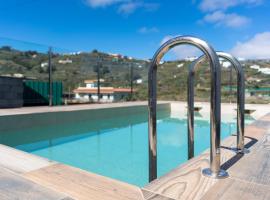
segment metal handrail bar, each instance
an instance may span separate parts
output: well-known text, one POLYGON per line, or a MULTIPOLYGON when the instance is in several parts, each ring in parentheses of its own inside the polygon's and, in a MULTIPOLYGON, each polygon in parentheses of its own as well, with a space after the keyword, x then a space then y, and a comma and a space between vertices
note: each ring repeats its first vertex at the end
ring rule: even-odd
MULTIPOLYGON (((149 83, 148 88, 148 93, 149 97, 148 101, 149 117, 148 127, 149 145, 149 182, 157 178, 157 142, 156 119, 156 115, 157 95, 156 91, 157 83, 157 66, 160 62, 163 56, 171 49, 176 46, 188 44, 196 47, 202 51, 206 56, 209 60, 211 69, 211 95, 210 102, 211 100, 210 127, 210 135, 211 133, 210 142, 210 168, 204 169, 203 174, 210 177, 219 178, 228 176, 227 172, 220 168, 220 108, 221 104, 220 87, 220 66, 218 57, 216 53, 212 47, 206 42, 198 38, 190 36, 179 36, 169 40, 160 47, 154 55, 149 69, 148 78, 149 83)), ((190 138, 190 141, 194 141, 194 138, 190 138)))
MULTIPOLYGON (((245 117, 244 113, 245 107, 245 78, 243 69, 241 63, 234 57, 230 54, 223 52, 216 52, 218 56, 218 57, 230 62, 234 69, 236 70, 237 74, 237 146, 234 150, 238 153, 242 153, 244 154, 250 152, 245 148, 244 147, 244 135, 245 117)), ((203 55, 191 64, 188 75, 188 128, 188 132, 189 138, 194 138, 194 76, 196 68, 198 67, 200 63, 204 61, 206 57, 203 55)), ((188 158, 192 158, 194 155, 194 143, 188 142, 188 150, 189 148, 188 158)))

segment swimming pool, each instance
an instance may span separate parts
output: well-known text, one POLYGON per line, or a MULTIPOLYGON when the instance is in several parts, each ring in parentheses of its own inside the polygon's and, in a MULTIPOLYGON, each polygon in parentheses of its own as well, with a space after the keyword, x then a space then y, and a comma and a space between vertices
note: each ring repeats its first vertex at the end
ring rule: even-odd
MULTIPOLYGON (((142 186, 148 183, 148 135, 147 112, 137 112, 126 115, 119 115, 114 112, 115 114, 102 119, 101 118, 80 121, 42 126, 24 128, 7 132, 0 132, 0 139, 1 143, 34 154, 102 175, 140 186, 142 186)), ((158 111, 158 121, 157 125, 158 135, 158 176, 163 175, 187 160, 187 124, 186 119, 178 117, 172 116, 170 110, 164 109, 158 111)), ((201 117, 198 112, 195 118, 195 154, 197 155, 209 147, 209 121, 201 117)), ((236 131, 235 117, 231 116, 231 122, 223 122, 221 126, 222 134, 222 139, 236 131)))

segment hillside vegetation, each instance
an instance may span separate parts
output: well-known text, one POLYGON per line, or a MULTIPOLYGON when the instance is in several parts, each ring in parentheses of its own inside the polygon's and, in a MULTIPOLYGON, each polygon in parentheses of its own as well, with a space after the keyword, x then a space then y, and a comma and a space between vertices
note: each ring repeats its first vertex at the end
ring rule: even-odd
MULTIPOLYGON (((62 81, 64 86, 64 93, 70 93, 79 86, 83 86, 86 79, 96 79, 97 75, 96 71, 98 66, 100 67, 101 77, 104 79, 107 86, 122 87, 129 87, 131 78, 130 73, 131 65, 133 68, 133 79, 136 92, 134 100, 147 100, 147 78, 149 61, 141 60, 102 53, 95 50, 91 53, 57 54, 52 54, 53 74, 53 80, 62 81), (137 79, 142 79, 142 83, 136 84, 137 79)), ((22 75, 27 78, 31 78, 44 81, 48 81, 48 55, 45 53, 39 53, 35 51, 21 51, 5 46, 0 49, 0 75, 18 76, 22 75)), ((189 62, 182 60, 162 63, 158 68, 158 97, 162 100, 185 100, 187 91, 187 78, 189 62)), ((245 61, 243 64, 246 76, 246 88, 270 88, 270 76, 262 73, 255 69, 251 69, 250 66, 256 64, 266 68, 270 68, 270 63, 266 61, 245 61)), ((196 100, 208 101, 210 93, 210 71, 208 63, 204 63, 198 69, 195 74, 196 100)), ((228 88, 230 84, 230 68, 222 68, 222 88, 228 88)), ((223 101, 235 101, 235 97, 229 97, 229 90, 222 90, 222 97, 223 101)), ((269 99, 257 98, 251 98, 247 100, 254 103, 260 102, 265 103, 269 102, 269 99)), ((232 82, 235 87, 236 84, 236 72, 233 70, 232 82)))

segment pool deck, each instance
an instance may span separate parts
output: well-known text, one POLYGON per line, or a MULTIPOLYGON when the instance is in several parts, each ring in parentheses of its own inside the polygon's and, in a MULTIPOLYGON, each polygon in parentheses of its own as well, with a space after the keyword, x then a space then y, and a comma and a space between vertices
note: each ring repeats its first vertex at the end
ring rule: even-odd
MULTIPOLYGON (((19 199, 36 200, 45 199, 69 200, 73 199, 92 200, 159 200, 194 199, 225 199, 223 200, 232 199, 242 200, 251 199, 270 199, 270 113, 265 115, 246 127, 246 136, 245 140, 246 146, 251 152, 245 155, 238 155, 231 151, 231 148, 235 146, 236 140, 236 136, 231 136, 222 141, 221 158, 222 164, 222 168, 227 170, 229 174, 229 178, 218 180, 205 177, 201 175, 201 170, 209 165, 209 150, 178 167, 172 171, 142 188, 95 174, 87 172, 83 170, 55 162, 2 145, 0 145, 0 199, 19 199)), ((269 110, 269 104, 264 109, 269 110)))
POLYGON ((217 180, 202 176, 201 172, 203 168, 209 167, 209 150, 184 164, 157 180, 144 187, 148 191, 165 196, 172 199, 233 199, 241 200, 242 199, 259 199, 270 199, 270 117, 270 113, 250 125, 246 127, 246 135, 245 142, 246 146, 250 151, 250 153, 245 155, 237 155, 230 150, 236 143, 236 136, 231 136, 222 141, 221 158, 222 168, 227 170, 229 174, 229 178, 217 180))

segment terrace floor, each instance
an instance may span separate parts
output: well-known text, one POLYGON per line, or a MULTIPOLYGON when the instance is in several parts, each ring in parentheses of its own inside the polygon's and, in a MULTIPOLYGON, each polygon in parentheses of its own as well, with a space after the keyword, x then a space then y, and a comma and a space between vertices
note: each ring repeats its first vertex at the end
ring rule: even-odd
POLYGON ((235 147, 236 137, 234 136, 229 137, 222 142, 221 156, 222 168, 227 170, 229 177, 225 179, 216 180, 202 176, 201 172, 203 168, 209 167, 209 151, 207 151, 201 155, 191 160, 157 180, 144 187, 144 189, 156 194, 160 194, 170 199, 225 199, 223 200, 232 199, 242 200, 250 199, 255 200, 270 199, 270 113, 269 113, 252 124, 246 127, 246 136, 245 140, 246 146, 250 151, 250 153, 245 155, 237 155, 230 150, 233 147, 235 147))
POLYGON ((222 164, 222 168, 227 170, 229 174, 229 178, 218 180, 205 177, 201 175, 201 170, 209 165, 209 150, 185 163, 162 177, 141 188, 115 180, 88 172, 69 166, 55 162, 2 145, 0 145, 0 199, 21 199, 34 200, 47 199, 68 200, 72 199, 93 200, 163 200, 190 199, 235 199, 239 200, 243 199, 270 199, 270 113, 259 119, 250 125, 246 127, 246 136, 245 140, 246 146, 251 152, 245 155, 237 155, 229 149, 235 146, 236 140, 236 136, 231 136, 222 141, 221 158, 222 164))

